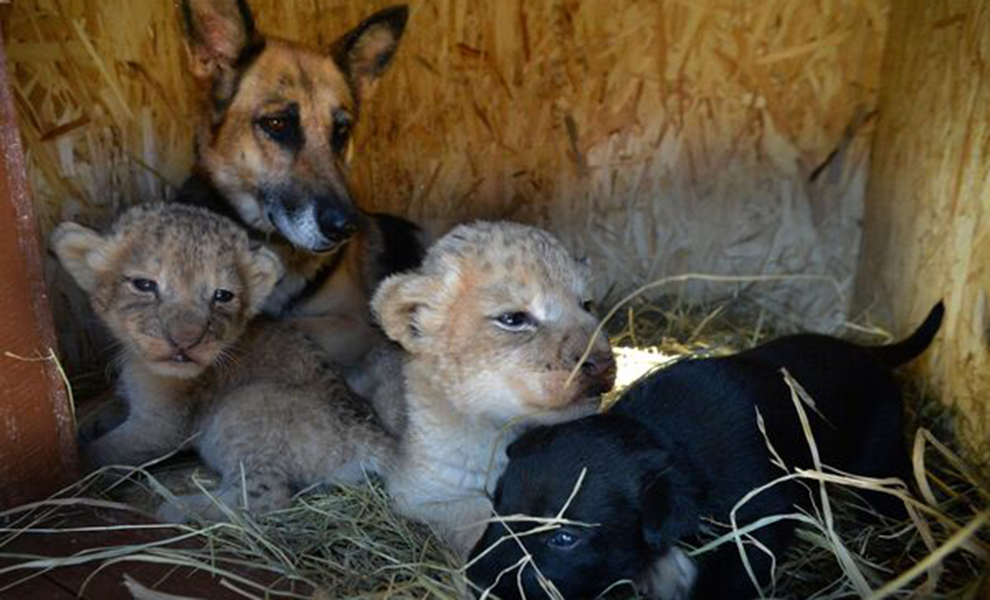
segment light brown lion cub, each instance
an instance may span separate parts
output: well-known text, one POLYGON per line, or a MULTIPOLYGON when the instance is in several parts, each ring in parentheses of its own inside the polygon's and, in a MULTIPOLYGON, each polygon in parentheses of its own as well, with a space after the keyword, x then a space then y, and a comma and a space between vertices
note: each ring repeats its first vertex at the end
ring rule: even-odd
POLYGON ((406 351, 399 357, 380 357, 379 371, 388 372, 388 362, 401 371, 402 392, 386 380, 374 394, 376 405, 383 408, 404 392, 405 418, 385 419, 402 433, 396 465, 385 473, 387 487, 401 513, 434 525, 454 551, 465 556, 480 535, 492 508, 487 498, 507 460, 504 450, 523 426, 556 423, 593 413, 598 406, 598 395, 609 390, 614 382, 615 364, 608 340, 600 335, 572 383, 564 385, 593 336, 597 321, 590 311, 590 268, 570 255, 558 240, 543 230, 518 224, 480 222, 456 228, 431 247, 420 270, 387 278, 376 292, 371 306, 387 335, 406 351))
POLYGON ((377 472, 394 452, 394 439, 383 431, 370 407, 347 387, 317 345, 301 333, 279 322, 251 321, 283 272, 279 260, 268 248, 250 248, 247 235, 231 221, 207 210, 181 205, 161 204, 135 207, 124 214, 106 236, 70 222, 58 227, 52 241, 61 263, 88 294, 95 309, 122 346, 119 392, 130 409, 125 422, 80 449, 89 467, 139 464, 176 449, 187 441, 224 480, 214 495, 224 508, 205 495, 179 496, 177 504, 165 504, 158 513, 163 519, 181 521, 191 513, 209 519, 222 519, 231 508, 262 512, 287 505, 294 486, 360 480, 364 469, 377 472))

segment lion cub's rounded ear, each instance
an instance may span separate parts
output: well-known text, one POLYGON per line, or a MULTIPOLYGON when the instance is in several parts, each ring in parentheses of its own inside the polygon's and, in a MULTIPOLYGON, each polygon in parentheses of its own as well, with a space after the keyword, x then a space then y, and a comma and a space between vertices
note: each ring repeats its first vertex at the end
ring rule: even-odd
POLYGON ((106 252, 109 241, 94 231, 75 223, 67 222, 58 226, 52 234, 50 242, 53 249, 61 264, 83 290, 90 293, 95 289, 99 276, 104 270, 107 260, 106 252))
POLYGON ((264 246, 261 246, 250 251, 250 263, 248 269, 248 282, 250 303, 248 309, 250 314, 257 313, 276 285, 283 277, 284 269, 281 261, 275 252, 264 246))
POLYGON ((392 275, 380 284, 373 297, 371 304, 372 312, 388 337, 402 345, 405 350, 413 354, 422 350, 424 346, 423 333, 419 312, 430 303, 437 290, 431 290, 431 276, 412 273, 392 275))

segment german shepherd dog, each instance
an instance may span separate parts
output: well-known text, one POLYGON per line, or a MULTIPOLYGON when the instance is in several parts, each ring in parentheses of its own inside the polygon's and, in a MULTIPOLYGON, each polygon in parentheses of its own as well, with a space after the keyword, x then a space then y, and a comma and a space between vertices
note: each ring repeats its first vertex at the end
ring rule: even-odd
POLYGON ((357 363, 378 339, 368 311, 368 299, 379 281, 389 274, 418 266, 424 252, 420 230, 414 224, 394 216, 367 213, 357 208, 346 179, 348 162, 353 152, 352 134, 361 108, 388 67, 405 28, 409 10, 404 6, 392 7, 373 14, 324 50, 260 34, 245 0, 181 0, 192 73, 206 91, 209 118, 198 131, 194 171, 177 194, 175 201, 204 206, 232 218, 279 253, 288 270, 264 309, 269 316, 292 321, 345 366, 357 363))

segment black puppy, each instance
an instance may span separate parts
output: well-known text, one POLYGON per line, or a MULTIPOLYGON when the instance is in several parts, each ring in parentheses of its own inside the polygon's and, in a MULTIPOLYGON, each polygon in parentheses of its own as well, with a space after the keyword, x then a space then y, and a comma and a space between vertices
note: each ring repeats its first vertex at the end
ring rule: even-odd
MULTIPOLYGON (((532 522, 491 523, 473 552, 467 575, 473 583, 505 600, 523 597, 533 600, 549 596, 539 582, 536 569, 567 599, 594 597, 618 580, 633 580, 641 593, 653 598, 712 598, 738 600, 758 595, 733 542, 701 555, 698 567, 674 544, 695 537, 705 518, 728 524, 731 509, 745 494, 785 473, 771 462, 766 440, 758 429, 756 411, 763 416, 769 441, 788 467, 812 467, 811 451, 780 368, 786 368, 813 398, 816 408, 805 407, 823 464, 864 477, 906 476, 908 464, 902 437, 902 404, 890 370, 922 353, 940 327, 944 309, 940 302, 911 336, 898 344, 871 348, 820 335, 791 335, 729 357, 682 361, 643 378, 629 390, 609 412, 565 424, 531 430, 508 448, 510 461, 496 488, 494 503, 497 514, 556 517, 572 494, 582 470, 586 475, 562 517, 578 523, 527 535, 536 525, 532 522), (533 558, 525 565, 520 543, 533 558), (509 526, 518 537, 505 540, 509 526)), ((810 501, 808 490, 795 483, 774 486, 743 505, 736 516, 739 527, 765 516, 789 513, 810 501)), ((792 539, 793 524, 785 521, 757 530, 753 536, 779 557, 792 539)), ((769 583, 770 559, 749 544, 748 556, 762 587, 769 583)), ((887 513, 897 504, 877 493, 868 499, 887 513)))

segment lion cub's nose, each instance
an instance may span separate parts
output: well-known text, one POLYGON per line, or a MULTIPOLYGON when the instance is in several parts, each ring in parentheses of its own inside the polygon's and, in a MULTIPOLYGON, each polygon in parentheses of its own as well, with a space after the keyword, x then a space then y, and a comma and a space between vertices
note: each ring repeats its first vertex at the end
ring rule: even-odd
POLYGON ((592 353, 581 365, 581 369, 584 374, 590 377, 605 377, 615 370, 615 361, 611 351, 605 352, 592 353))
POLYGON ((593 392, 598 394, 610 391, 614 384, 616 372, 616 363, 611 348, 593 351, 580 366, 582 375, 588 379, 593 392))
POLYGON ((614 377, 616 366, 615 360, 611 350, 594 352, 582 363, 581 370, 585 375, 595 378, 603 378, 614 377))
POLYGON ((166 336, 170 344, 179 350, 188 350, 196 346, 204 337, 206 330, 206 324, 197 320, 193 322, 186 321, 181 323, 173 324, 167 328, 166 336))

